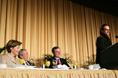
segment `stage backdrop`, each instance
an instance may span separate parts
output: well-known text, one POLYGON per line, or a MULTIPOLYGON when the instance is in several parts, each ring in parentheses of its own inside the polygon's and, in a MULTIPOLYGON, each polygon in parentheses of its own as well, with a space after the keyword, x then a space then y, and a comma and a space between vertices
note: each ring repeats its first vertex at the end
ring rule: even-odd
POLYGON ((99 37, 99 30, 101 25, 105 23, 109 24, 111 32, 110 36, 113 43, 117 42, 117 39, 115 39, 115 35, 118 35, 118 17, 86 7, 85 6, 74 3, 68 0, 0 0, 0 47, 2 47, 11 39, 15 39, 20 41, 23 43, 21 47, 27 49, 29 53, 29 56, 34 57, 36 58, 34 59, 38 59, 42 58, 43 54, 52 54, 51 49, 55 46, 59 46, 61 49, 61 56, 64 57, 63 55, 66 53, 70 55, 71 55, 73 60, 78 62, 78 66, 82 66, 83 62, 87 61, 88 60, 87 56, 92 56, 92 54, 96 55, 96 39, 98 35, 99 37))

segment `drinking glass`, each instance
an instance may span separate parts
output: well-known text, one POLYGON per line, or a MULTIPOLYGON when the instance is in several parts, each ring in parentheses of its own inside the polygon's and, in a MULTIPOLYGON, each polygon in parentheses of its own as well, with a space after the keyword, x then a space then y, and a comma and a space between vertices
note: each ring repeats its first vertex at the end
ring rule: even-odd
POLYGON ((31 66, 34 62, 34 57, 30 57, 29 60, 31 64, 31 66))
POLYGON ((75 61, 73 68, 73 69, 77 69, 77 63, 75 61))
POLYGON ((52 60, 53 65, 56 66, 57 64, 57 60, 52 60))
POLYGON ((50 63, 50 61, 46 61, 46 65, 49 69, 50 63))
POLYGON ((25 61, 24 60, 24 59, 20 59, 19 62, 22 66, 25 61))
POLYGON ((77 66, 77 63, 75 61, 74 65, 77 66))

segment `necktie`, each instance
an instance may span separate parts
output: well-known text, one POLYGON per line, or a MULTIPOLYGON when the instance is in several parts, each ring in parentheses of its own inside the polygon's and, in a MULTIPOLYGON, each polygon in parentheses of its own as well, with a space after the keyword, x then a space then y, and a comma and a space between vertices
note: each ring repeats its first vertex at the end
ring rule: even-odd
POLYGON ((59 65, 61 65, 61 63, 59 59, 58 60, 59 65))
POLYGON ((30 66, 30 65, 26 60, 25 64, 26 62, 26 65, 30 66))

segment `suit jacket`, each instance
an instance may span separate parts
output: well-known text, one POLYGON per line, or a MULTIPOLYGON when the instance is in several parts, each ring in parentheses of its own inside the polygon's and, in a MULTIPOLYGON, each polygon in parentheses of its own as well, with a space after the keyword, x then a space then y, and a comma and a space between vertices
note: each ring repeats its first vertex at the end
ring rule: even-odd
MULTIPOLYGON (((51 58, 47 60, 50 61, 50 64, 49 68, 53 68, 53 65, 52 60, 56 60, 56 58, 54 56, 51 58)), ((68 66, 69 67, 70 67, 65 59, 61 58, 60 57, 61 64, 64 65, 64 64, 68 66)), ((59 63, 56 64, 59 65, 59 63)))
POLYGON ((7 64, 7 67, 11 67, 13 65, 21 65, 19 63, 19 59, 18 61, 17 57, 15 61, 9 52, 8 54, 1 56, 0 57, 0 63, 7 64))
POLYGON ((112 45, 112 43, 110 39, 107 35, 103 34, 101 35, 97 38, 96 45, 97 49, 96 58, 96 63, 100 64, 98 63, 100 63, 100 52, 111 45, 112 45))
MULTIPOLYGON (((35 64, 30 62, 30 61, 27 61, 27 63, 26 64, 30 66, 35 66, 35 64), (28 63, 28 64, 27 63, 28 63)), ((24 62, 23 65, 25 65, 24 62)))

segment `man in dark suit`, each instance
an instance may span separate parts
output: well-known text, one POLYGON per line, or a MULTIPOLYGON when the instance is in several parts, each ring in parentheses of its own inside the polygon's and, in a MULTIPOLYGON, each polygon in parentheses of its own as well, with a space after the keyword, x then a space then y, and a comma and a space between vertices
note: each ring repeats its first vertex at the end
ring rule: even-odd
POLYGON ((25 63, 24 61, 23 65, 34 66, 35 66, 34 61, 33 63, 34 59, 32 59, 32 62, 28 61, 29 59, 28 51, 25 49, 21 49, 19 52, 18 56, 20 59, 24 59, 25 63))
POLYGON ((70 67, 66 61, 65 59, 61 58, 60 59, 61 52, 59 47, 53 47, 52 49, 53 57, 47 60, 50 61, 50 65, 49 68, 53 68, 54 64, 53 66, 53 61, 56 60, 57 61, 57 65, 61 64, 59 65, 64 65, 64 64, 69 67, 70 67))
MULTIPOLYGON (((97 49, 96 58, 96 63, 99 64, 100 64, 100 52, 111 45, 112 45, 111 39, 109 37, 110 29, 108 24, 103 24, 100 29, 100 35, 97 39, 96 44, 97 49)), ((102 67, 102 66, 101 65, 101 67, 102 67)))

